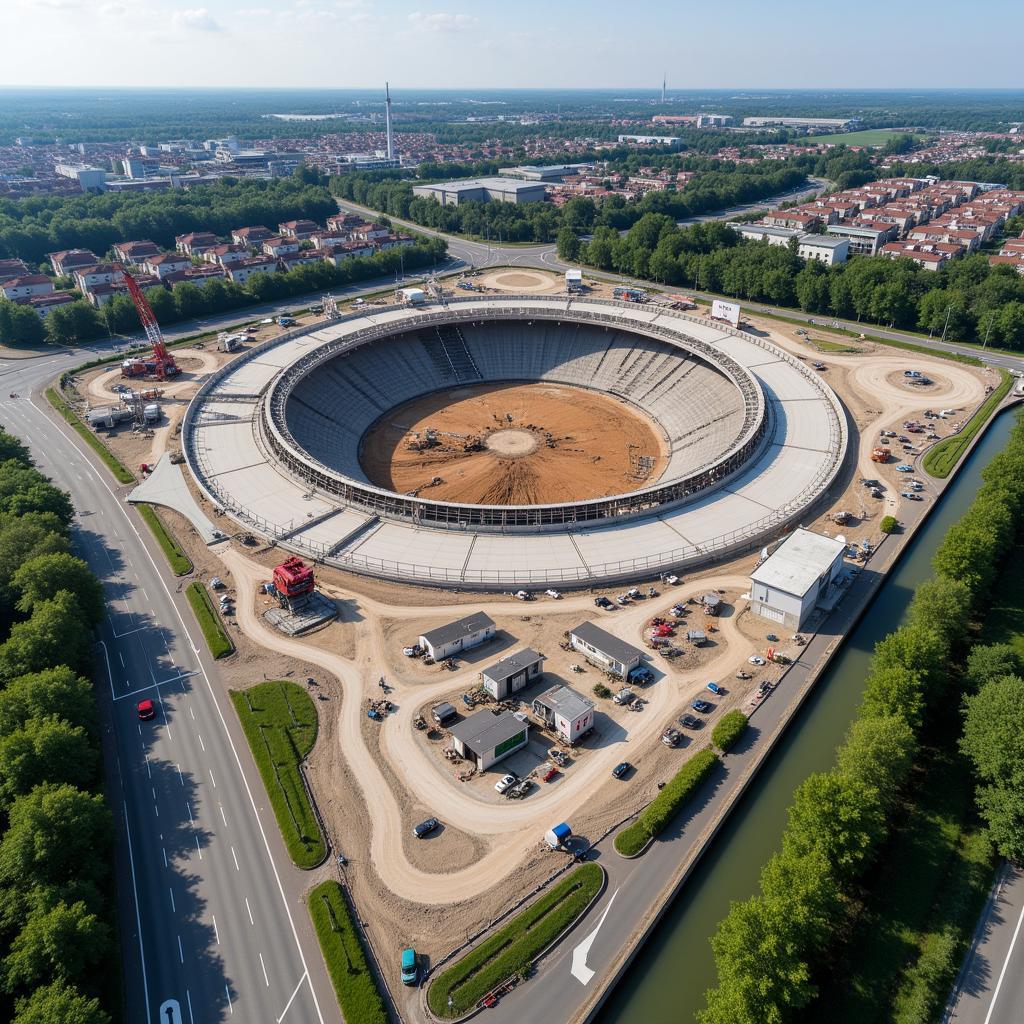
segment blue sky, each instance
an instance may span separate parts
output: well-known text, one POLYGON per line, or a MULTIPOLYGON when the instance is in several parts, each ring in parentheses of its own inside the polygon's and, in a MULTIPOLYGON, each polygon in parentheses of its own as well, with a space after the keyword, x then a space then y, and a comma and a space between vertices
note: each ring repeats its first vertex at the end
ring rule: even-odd
POLYGON ((852 3, 733 0, 697 4, 690 0, 574 0, 439 1, 407 0, 2 0, 4 31, 0 49, 0 82, 9 85, 80 85, 364 87, 388 78, 399 87, 654 87, 666 69, 670 88, 1021 87, 1024 81, 1012 48, 1024 28, 1024 3, 1001 0, 976 5, 940 0, 924 5, 862 0, 852 3))

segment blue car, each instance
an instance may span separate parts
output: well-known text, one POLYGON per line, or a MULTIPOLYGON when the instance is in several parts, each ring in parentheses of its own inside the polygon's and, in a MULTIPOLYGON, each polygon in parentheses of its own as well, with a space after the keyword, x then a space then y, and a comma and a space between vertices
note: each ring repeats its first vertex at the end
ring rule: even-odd
POLYGON ((711 692, 716 695, 721 695, 723 691, 716 682, 708 682, 705 687, 711 692))
POLYGON ((418 960, 416 952, 413 948, 407 948, 403 950, 401 957, 401 980, 404 985, 412 986, 416 984, 418 979, 418 960))
POLYGON ((707 702, 700 699, 694 699, 691 705, 692 709, 697 712, 703 714, 707 713, 713 710, 712 705, 707 702))
POLYGON ((907 473, 914 472, 914 467, 911 465, 903 463, 896 466, 896 470, 903 473, 907 473))

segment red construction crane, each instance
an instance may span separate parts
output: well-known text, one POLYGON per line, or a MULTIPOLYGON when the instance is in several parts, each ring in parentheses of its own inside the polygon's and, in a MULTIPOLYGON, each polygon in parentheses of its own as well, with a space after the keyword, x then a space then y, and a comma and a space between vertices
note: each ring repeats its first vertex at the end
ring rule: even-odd
POLYGON ((120 265, 119 269, 123 276, 124 282, 132 299, 148 340, 152 347, 152 360, 147 360, 136 358, 125 360, 122 364, 122 375, 130 377, 154 376, 161 381, 178 375, 180 370, 167 348, 155 316, 141 289, 126 267, 120 265))

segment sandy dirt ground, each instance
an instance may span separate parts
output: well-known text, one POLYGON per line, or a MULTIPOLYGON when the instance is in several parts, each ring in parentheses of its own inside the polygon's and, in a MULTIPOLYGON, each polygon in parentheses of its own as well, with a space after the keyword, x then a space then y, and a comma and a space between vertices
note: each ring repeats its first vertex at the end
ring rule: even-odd
POLYGON ((668 461, 668 444, 654 424, 621 400, 567 385, 539 383, 469 387, 426 396, 396 408, 370 429, 362 444, 361 463, 371 482, 404 493, 422 494, 430 499, 476 504, 539 504, 590 499, 634 490, 658 480, 668 461), (436 432, 436 445, 420 451, 409 447, 424 444, 429 429, 436 432))
POLYGON ((485 274, 479 278, 479 283, 488 288, 498 291, 520 294, 546 294, 565 290, 564 277, 543 272, 520 270, 504 270, 485 274))
MULTIPOLYGON (((687 756, 709 742, 712 723, 727 709, 746 706, 759 682, 779 676, 779 666, 752 667, 747 658, 764 652, 772 626, 748 613, 745 600, 754 554, 688 576, 682 584, 621 610, 599 611, 593 605, 594 590, 521 604, 507 595, 484 595, 399 586, 321 568, 320 589, 337 602, 341 621, 307 637, 292 639, 271 630, 261 617, 267 600, 256 592, 282 554, 274 549, 254 551, 227 542, 207 549, 179 516, 162 513, 196 564, 199 579, 221 574, 237 596, 237 619, 228 623, 239 650, 221 665, 225 682, 234 688, 277 677, 315 678, 322 733, 309 763, 312 785, 332 835, 349 858, 348 878, 385 966, 397 961, 397 951, 410 941, 432 958, 447 951, 560 866, 556 855, 542 853, 540 837, 553 820, 570 820, 575 832, 594 839, 647 803, 687 756), (412 719, 429 706, 478 687, 480 668, 527 645, 546 654, 545 683, 565 682, 597 703, 597 734, 583 745, 568 767, 520 802, 505 801, 492 791, 497 769, 464 783, 440 754, 447 734, 416 731, 412 719), (643 710, 634 713, 592 696, 593 685, 606 677, 596 669, 558 647, 565 630, 588 618, 637 646, 645 642, 652 618, 711 589, 722 590, 723 608, 706 648, 682 643, 684 654, 672 662, 651 650, 657 681, 642 690, 643 710), (498 640, 461 657, 455 673, 402 657, 401 647, 423 631, 484 607, 499 626, 498 640), (660 744, 660 734, 700 694, 715 705, 704 727, 688 733, 678 750, 660 744), (382 723, 373 723, 365 712, 383 674, 397 710, 382 723), (415 841, 411 826, 429 815, 440 818, 444 827, 429 840, 415 841), (611 786, 609 769, 626 758, 638 768, 629 778, 611 786), (705 687, 710 678, 726 688, 723 697, 710 697, 705 687)), ((998 377, 989 371, 837 337, 855 352, 822 352, 785 325, 751 316, 752 326, 801 359, 826 365, 821 373, 848 408, 853 453, 826 499, 802 524, 820 532, 876 541, 882 514, 899 514, 902 473, 869 460, 882 428, 903 432, 903 421, 921 418, 924 410, 956 409, 956 416, 933 423, 943 437, 975 408, 998 377), (927 388, 912 388, 902 376, 905 368, 921 369, 935 382, 927 388), (880 479, 884 498, 870 499, 860 477, 880 479), (830 518, 837 508, 852 514, 841 528, 830 518)), ((108 441, 119 457, 157 441, 120 431, 108 441)), ((693 603, 679 632, 705 626, 705 615, 693 603)), ((772 646, 793 656, 797 648, 784 642, 772 646)))

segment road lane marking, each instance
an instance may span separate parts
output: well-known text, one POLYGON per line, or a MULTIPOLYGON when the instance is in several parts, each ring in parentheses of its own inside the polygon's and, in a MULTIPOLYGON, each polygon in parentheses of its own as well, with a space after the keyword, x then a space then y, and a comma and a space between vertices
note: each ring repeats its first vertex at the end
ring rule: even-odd
MULTIPOLYGON (((180 764, 176 764, 177 772, 179 776, 179 781, 183 789, 184 787, 183 775, 180 768, 180 764)), ((190 818, 191 820, 191 813, 190 818)))
POLYGON ((172 913, 176 913, 175 900, 174 901, 173 889, 169 887, 169 892, 171 905, 172 909, 172 913))
POLYGON ((240 871, 240 870, 234 848, 235 847, 231 846, 231 851, 236 871, 240 871))
POLYGON ((201 734, 197 733, 197 736, 199 740, 203 752, 205 752, 205 745, 203 742, 201 734))
POLYGON ((1005 958, 994 990, 987 1014, 984 1019, 983 1024, 990 1024, 1003 981, 1013 953, 1024 919, 1024 908, 1022 908, 1005 958))
POLYGON ((194 1020, 191 1002, 190 994, 190 990, 186 989, 186 995, 187 1003, 189 1011, 189 1016, 190 1024, 194 1024, 194 1020))
POLYGON ((301 986, 308 976, 308 972, 305 972, 300 978, 296 987, 285 1006, 280 1016, 276 1018, 277 1024, 281 1024, 301 986))
POLYGON ((213 788, 217 788, 216 783, 212 769, 209 769, 209 773, 210 775, 213 788))
POLYGON ((122 801, 126 832, 128 841, 128 846, 130 869, 131 874, 138 941, 142 973, 147 1024, 151 1023, 148 989, 148 981, 138 896, 132 841, 126 801, 122 801))
POLYGON ((200 847, 198 834, 195 834, 194 839, 195 837, 196 846, 200 861, 203 859, 202 852, 200 847))
POLYGON ((169 867, 168 861, 166 853, 166 848, 162 847, 163 860, 165 869, 169 867))
POLYGON ((260 951, 259 957, 266 985, 269 989, 269 978, 268 978, 263 958, 260 951))
POLYGON ((249 902, 247 897, 245 897, 245 903, 251 925, 254 926, 254 921, 249 902))
POLYGON ((179 953, 179 959, 182 964, 184 963, 183 948, 180 933, 177 937, 177 941, 179 953))
POLYGON ((588 984, 597 973, 587 965, 587 956, 610 910, 618 891, 618 888, 612 895, 602 915, 593 931, 580 943, 573 950, 572 957, 571 974, 584 986, 588 984))
POLYGON ((195 824, 191 810, 190 803, 186 800, 186 807, 190 823, 194 829, 195 824))
POLYGON ((219 804, 220 813, 225 827, 227 827, 226 815, 225 814, 224 809, 222 804, 219 804))
POLYGON ((144 754, 147 770, 147 774, 148 778, 152 779, 151 765, 150 761, 148 757, 148 754, 144 754))
POLYGON ((231 996, 227 983, 225 983, 225 993, 227 1000, 229 1008, 230 1014, 233 1015, 233 1008, 231 996))
POLYGON ((189 706, 189 711, 191 716, 193 720, 197 720, 193 709, 190 703, 189 706))
POLYGON ((160 1006, 158 1011, 160 1024, 182 1024, 180 1012, 180 1004, 175 1000, 170 999, 163 1002, 160 1006))
POLYGON ((216 921, 215 915, 211 915, 213 927, 214 930, 216 943, 219 945, 220 943, 219 932, 218 927, 216 921))
POLYGON ((119 649, 118 654, 122 668, 126 667, 125 666, 123 655, 119 649))

